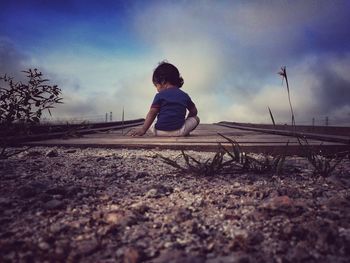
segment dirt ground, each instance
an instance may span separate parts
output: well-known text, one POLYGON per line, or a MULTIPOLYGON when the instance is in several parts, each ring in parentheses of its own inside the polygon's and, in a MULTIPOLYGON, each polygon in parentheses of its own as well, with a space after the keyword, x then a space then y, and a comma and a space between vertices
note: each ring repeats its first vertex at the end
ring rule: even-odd
MULTIPOLYGON (((35 147, 9 159, 0 161, 0 262, 155 262, 189 262, 224 263, 245 262, 350 262, 350 162, 348 158, 339 165, 334 175, 328 178, 321 178, 312 174, 312 170, 304 159, 293 156, 287 160, 283 175, 244 173, 214 174, 210 176, 179 172, 159 159, 155 153, 174 159, 179 155, 179 151, 166 151, 102 149, 55 148, 35 147)), ((202 160, 212 157, 213 153, 189 152, 202 160)))

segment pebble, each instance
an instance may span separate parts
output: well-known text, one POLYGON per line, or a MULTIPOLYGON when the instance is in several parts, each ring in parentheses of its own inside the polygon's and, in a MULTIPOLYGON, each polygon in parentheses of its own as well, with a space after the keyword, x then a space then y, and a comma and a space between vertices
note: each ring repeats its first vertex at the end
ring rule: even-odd
POLYGON ((286 209, 290 207, 294 204, 292 200, 287 196, 278 196, 269 199, 260 206, 260 208, 271 210, 286 209))
POLYGON ((89 240, 85 240, 78 243, 77 252, 77 254, 86 256, 91 254, 96 250, 98 249, 99 245, 97 240, 96 239, 93 239, 89 240))
POLYGON ((160 194, 159 194, 157 189, 153 188, 148 191, 147 192, 145 195, 146 198, 156 198, 160 197, 160 194))
POLYGON ((116 224, 120 223, 123 217, 123 215, 119 213, 115 212, 110 212, 112 213, 108 213, 105 218, 105 221, 110 224, 116 224))
POLYGON ((137 263, 141 261, 141 256, 138 250, 132 247, 129 247, 124 250, 124 263, 137 263))
POLYGON ((138 203, 133 203, 130 207, 136 212, 142 214, 143 214, 151 209, 150 208, 147 204, 146 204, 143 202, 136 202, 138 203))
POLYGON ((50 157, 50 158, 54 157, 58 157, 58 151, 55 149, 51 149, 53 150, 49 150, 45 155, 46 157, 50 157))
POLYGON ((4 207, 3 208, 11 206, 11 202, 12 203, 10 199, 8 198, 0 197, 0 207, 4 207))
MULTIPOLYGON (((243 253, 236 253, 226 256, 220 256, 212 259, 208 259, 204 262, 207 263, 247 263, 251 262, 250 257, 247 255, 243 253)), ((253 262, 255 262, 254 260, 253 262)))
POLYGON ((238 182, 234 182, 233 185, 233 187, 237 187, 236 188, 241 186, 242 185, 238 182))
POLYGON ((51 200, 45 203, 43 207, 46 209, 51 210, 63 208, 64 204, 64 202, 59 200, 58 200, 55 199, 51 200))
POLYGON ((49 250, 50 249, 50 245, 48 243, 44 242, 40 242, 38 245, 39 248, 43 250, 49 250))
POLYGON ((98 162, 104 161, 107 159, 104 157, 99 157, 95 160, 98 162))
POLYGON ((136 178, 137 179, 146 178, 144 177, 149 177, 150 176, 148 172, 142 171, 144 172, 141 172, 137 173, 136 178))
POLYGON ((18 188, 17 192, 20 197, 25 198, 30 198, 35 196, 38 194, 38 190, 35 187, 28 185, 24 186, 23 186, 19 188, 18 188))

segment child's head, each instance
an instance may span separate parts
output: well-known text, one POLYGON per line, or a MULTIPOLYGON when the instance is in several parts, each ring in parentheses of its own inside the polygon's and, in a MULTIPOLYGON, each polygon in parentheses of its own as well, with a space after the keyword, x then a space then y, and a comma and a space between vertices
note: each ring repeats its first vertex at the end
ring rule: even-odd
POLYGON ((180 88, 184 83, 184 81, 179 72, 177 68, 173 65, 169 63, 165 62, 161 62, 155 70, 154 69, 152 80, 155 86, 157 84, 162 84, 169 83, 176 86, 180 88))

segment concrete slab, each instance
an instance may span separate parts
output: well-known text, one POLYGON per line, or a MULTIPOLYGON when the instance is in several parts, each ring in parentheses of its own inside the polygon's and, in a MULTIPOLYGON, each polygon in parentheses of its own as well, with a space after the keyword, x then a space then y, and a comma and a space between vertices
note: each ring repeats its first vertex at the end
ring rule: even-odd
MULTIPOLYGON (((129 128, 122 131, 118 130, 84 135, 78 138, 60 139, 53 139, 41 141, 26 142, 25 145, 40 146, 55 146, 78 147, 102 147, 115 148, 138 149, 164 149, 217 151, 219 142, 228 148, 231 144, 225 139, 217 134, 220 133, 228 137, 237 141, 241 146, 243 151, 250 152, 258 152, 278 154, 284 152, 301 155, 301 148, 297 140, 292 137, 270 134, 254 131, 241 130, 212 124, 200 124, 194 132, 190 136, 184 137, 155 137, 149 131, 145 136, 139 137, 133 137, 128 135, 133 128, 129 128), (286 149, 287 141, 289 145, 286 149)), ((337 143, 323 142, 319 140, 309 140, 308 143, 316 149, 324 152, 331 153, 349 150, 349 146, 341 143, 337 143)))

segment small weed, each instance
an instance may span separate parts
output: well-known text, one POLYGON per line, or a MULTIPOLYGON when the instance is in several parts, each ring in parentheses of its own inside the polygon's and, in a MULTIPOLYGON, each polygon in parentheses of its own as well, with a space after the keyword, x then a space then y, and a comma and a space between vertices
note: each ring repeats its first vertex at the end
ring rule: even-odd
POLYGON ((16 142, 15 136, 20 135, 27 135, 30 131, 30 127, 39 123, 43 112, 47 110, 51 116, 51 109, 53 109, 55 104, 61 103, 62 98, 60 97, 61 91, 56 85, 47 85, 48 79, 44 79, 42 73, 36 69, 30 69, 27 71, 22 71, 27 74, 28 79, 27 83, 17 82, 11 77, 5 75, 0 77, 1 86, 0 87, 0 158, 5 159, 13 155, 13 153, 8 152, 8 146, 16 142))
POLYGON ((163 162, 173 167, 182 173, 192 173, 198 175, 211 176, 222 173, 231 174, 248 172, 252 172, 262 174, 272 173, 273 174, 281 174, 286 155, 284 154, 274 157, 264 156, 264 160, 260 160, 252 155, 249 155, 242 151, 242 149, 238 142, 230 138, 219 133, 220 137, 221 136, 231 143, 231 149, 229 150, 220 143, 218 145, 218 149, 213 158, 210 158, 204 161, 201 161, 188 154, 181 150, 181 155, 185 163, 185 167, 175 160, 168 158, 156 153, 157 157, 161 158, 163 162), (228 156, 228 161, 225 157, 226 153, 228 156))
POLYGON ((344 152, 333 155, 327 156, 321 155, 315 151, 312 147, 308 142, 306 138, 298 138, 298 140, 299 144, 302 149, 305 156, 314 169, 313 173, 315 176, 328 177, 333 173, 337 165, 347 156, 349 152, 344 152))
POLYGON ((194 158, 195 157, 185 153, 182 149, 181 154, 185 162, 186 166, 182 166, 176 161, 156 153, 156 156, 160 158, 167 164, 173 167, 182 172, 192 173, 198 175, 211 176, 218 173, 222 172, 226 168, 232 163, 232 160, 224 161, 224 157, 225 153, 220 148, 215 154, 213 158, 210 158, 203 162, 194 158))
MULTIPOLYGON (((313 149, 308 142, 306 138, 303 138, 296 134, 296 127, 293 109, 290 97, 290 91, 287 74, 285 65, 284 67, 281 67, 281 71, 277 73, 282 76, 282 81, 285 80, 287 88, 289 102, 292 118, 292 125, 294 133, 294 137, 297 138, 299 145, 304 153, 305 156, 314 169, 314 174, 323 177, 329 177, 334 171, 337 165, 347 156, 348 152, 344 153, 339 153, 332 156, 322 156, 313 149)), ((274 119, 271 111, 269 108, 271 119, 274 124, 274 119)))
MULTIPOLYGON (((281 174, 282 172, 286 156, 286 151, 282 154, 274 157, 270 157, 267 155, 264 156, 264 160, 260 160, 242 151, 242 149, 238 142, 222 134, 219 133, 217 134, 226 139, 227 141, 231 143, 232 152, 228 151, 225 147, 221 146, 231 158, 234 163, 242 168, 242 171, 249 171, 262 174, 264 173, 281 174)), ((288 146, 289 142, 287 142, 286 149, 288 146)))

